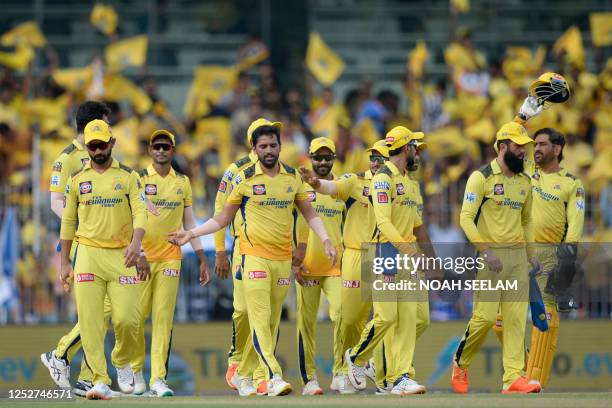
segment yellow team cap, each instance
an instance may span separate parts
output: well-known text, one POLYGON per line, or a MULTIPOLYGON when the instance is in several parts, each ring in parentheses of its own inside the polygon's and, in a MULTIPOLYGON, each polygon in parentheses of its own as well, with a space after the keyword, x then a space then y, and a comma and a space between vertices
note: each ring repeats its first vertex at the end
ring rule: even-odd
POLYGON ((247 139, 249 146, 252 146, 252 138, 253 134, 259 127, 266 126, 274 126, 280 130, 284 127, 281 122, 272 122, 264 118, 260 118, 250 123, 252 124, 248 127, 247 134, 247 139))
POLYGON ((330 139, 326 137, 319 137, 312 140, 310 145, 309 152, 311 154, 315 153, 320 149, 324 147, 328 148, 333 152, 331 153, 336 153, 336 148, 334 142, 330 139))
POLYGON ((510 140, 515 143, 519 145, 523 145, 534 142, 529 136, 526 129, 523 126, 516 122, 509 122, 501 126, 499 130, 496 135, 496 141, 505 140, 510 140))
POLYGON ((415 146, 417 141, 424 138, 424 132, 413 132, 403 126, 396 126, 387 133, 385 139, 386 144, 389 150, 396 150, 413 141, 415 141, 415 146))
POLYGON ((98 140, 98 141, 107 142, 112 138, 112 134, 109 125, 105 121, 98 119, 90 121, 85 127, 84 132, 84 140, 86 145, 93 141, 98 140))
POLYGON ((158 137, 163 136, 169 138, 172 146, 175 146, 175 136, 169 131, 164 129, 160 129, 155 131, 151 134, 151 136, 149 142, 151 144, 153 144, 154 140, 158 137))
POLYGON ((371 147, 366 150, 367 152, 371 152, 375 151, 379 153, 384 157, 387 158, 389 157, 388 148, 385 140, 378 140, 380 141, 375 142, 371 147))

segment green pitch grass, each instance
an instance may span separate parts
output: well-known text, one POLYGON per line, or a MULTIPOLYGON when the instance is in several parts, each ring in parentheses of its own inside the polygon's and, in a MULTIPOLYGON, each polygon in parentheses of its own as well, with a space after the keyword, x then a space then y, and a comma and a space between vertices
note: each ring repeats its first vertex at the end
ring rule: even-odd
POLYGON ((468 408, 487 407, 503 408, 507 407, 542 408, 610 407, 612 392, 604 393, 544 393, 537 395, 519 395, 477 394, 459 395, 433 392, 425 395, 405 397, 365 395, 342 396, 338 395, 304 397, 295 395, 275 398, 263 397, 241 398, 237 396, 214 396, 159 398, 142 397, 120 398, 109 401, 88 401, 81 399, 74 401, 19 401, 3 399, 0 403, 1 407, 42 407, 46 408, 67 407, 74 407, 75 403, 90 407, 128 408, 149 407, 249 407, 308 407, 315 406, 319 408, 335 407, 339 408, 346 407, 356 408, 361 406, 369 408, 398 406, 403 405, 411 407, 464 407, 468 408))

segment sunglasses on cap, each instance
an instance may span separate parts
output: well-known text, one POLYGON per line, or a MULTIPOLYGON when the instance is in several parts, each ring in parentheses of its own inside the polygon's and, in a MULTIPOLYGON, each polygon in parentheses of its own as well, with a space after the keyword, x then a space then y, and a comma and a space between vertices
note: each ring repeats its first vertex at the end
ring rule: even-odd
POLYGON ((109 142, 97 141, 93 141, 95 142, 90 142, 90 143, 86 145, 88 149, 88 150, 92 151, 101 150, 105 150, 108 148, 109 144, 109 142))
POLYGON ((172 147, 172 145, 171 144, 163 143, 156 143, 152 145, 152 149, 156 151, 162 150, 165 151, 170 151, 172 147))
POLYGON ((333 154, 327 155, 325 155, 316 154, 311 156, 312 160, 320 162, 323 161, 331 162, 337 157, 333 154))
POLYGON ((383 156, 375 155, 371 155, 369 159, 371 162, 384 163, 386 160, 383 156))

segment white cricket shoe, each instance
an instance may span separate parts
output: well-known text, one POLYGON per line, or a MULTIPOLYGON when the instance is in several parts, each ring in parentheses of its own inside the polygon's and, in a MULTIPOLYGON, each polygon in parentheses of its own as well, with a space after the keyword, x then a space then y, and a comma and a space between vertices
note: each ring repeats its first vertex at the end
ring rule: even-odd
POLYGON ((362 390, 366 388, 366 380, 365 367, 355 364, 352 360, 350 355, 351 349, 347 349, 345 353, 345 360, 348 366, 348 378, 352 385, 358 390, 362 390))
POLYGON ((405 395, 422 394, 426 393, 426 388, 415 381, 411 379, 406 375, 404 375, 398 380, 397 380, 391 391, 391 394, 404 396, 405 395))
POLYGON ((391 392, 393 388, 393 385, 389 384, 385 387, 381 388, 377 386, 375 393, 375 395, 389 395, 391 392))
POLYGON ((232 384, 235 386, 240 396, 244 397, 255 396, 257 393, 257 391, 253 384, 253 381, 251 377, 242 377, 236 372, 231 379, 232 384))
POLYGON ((107 384, 101 383, 96 383, 86 394, 86 398, 89 400, 108 400, 112 399, 113 394, 111 390, 107 384))
POLYGON ((320 386, 316 377, 315 377, 309 381, 303 388, 302 395, 323 395, 323 390, 320 386))
POLYGON ((58 359, 55 355, 55 349, 53 351, 41 354, 40 358, 42 363, 46 366, 49 371, 50 375, 52 379, 56 384, 58 386, 62 388, 70 388, 71 386, 69 381, 70 377, 70 367, 64 359, 58 359))
POLYGON ((340 381, 339 393, 344 395, 348 395, 357 393, 357 390, 350 381, 349 382, 348 376, 343 375, 340 381))
POLYGON ((376 383, 376 374, 374 366, 374 362, 373 358, 366 363, 364 372, 367 378, 369 378, 372 382, 376 383))
POLYGON ((272 378, 268 381, 268 396, 284 396, 290 394, 292 391, 292 386, 288 383, 282 379, 282 377, 278 374, 274 374, 272 378))
POLYGON ((173 390, 169 388, 165 381, 159 378, 153 383, 150 388, 151 394, 152 396, 161 397, 170 397, 174 396, 174 394, 173 390))
POLYGON ((134 373, 134 389, 133 394, 138 395, 143 395, 147 388, 144 379, 142 371, 138 371, 140 372, 134 373))
POLYGON ((134 392, 135 384, 135 376, 130 364, 128 364, 122 368, 115 367, 117 372, 117 380, 120 391, 125 394, 130 394, 134 392))
POLYGON ((75 384, 73 388, 73 391, 75 395, 85 398, 87 393, 93 386, 92 382, 91 382, 87 380, 78 380, 75 384))
POLYGON ((330 385, 330 390, 334 392, 339 392, 343 384, 344 376, 342 373, 338 373, 333 376, 332 381, 330 385))

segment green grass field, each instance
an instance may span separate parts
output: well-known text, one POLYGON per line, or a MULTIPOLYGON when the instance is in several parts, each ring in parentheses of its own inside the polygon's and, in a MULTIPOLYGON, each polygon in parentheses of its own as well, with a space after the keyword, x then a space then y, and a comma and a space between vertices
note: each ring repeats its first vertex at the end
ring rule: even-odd
POLYGON ((161 399, 145 397, 132 397, 120 398, 109 401, 88 401, 80 399, 73 401, 26 401, 4 400, 0 403, 1 407, 44 407, 49 408, 74 406, 75 403, 91 406, 104 406, 115 408, 124 407, 128 408, 132 407, 197 406, 209 407, 213 406, 224 407, 305 407, 314 406, 318 408, 335 407, 353 407, 364 406, 368 408, 404 405, 412 407, 464 407, 468 408, 485 407, 503 408, 507 407, 534 408, 552 407, 556 408, 597 407, 610 407, 610 401, 612 393, 588 393, 544 393, 537 395, 516 395, 482 394, 457 395, 446 393, 431 393, 419 396, 401 397, 366 395, 343 396, 337 395, 314 397, 293 396, 274 398, 264 397, 242 398, 235 396, 218 396, 178 397, 161 399))

